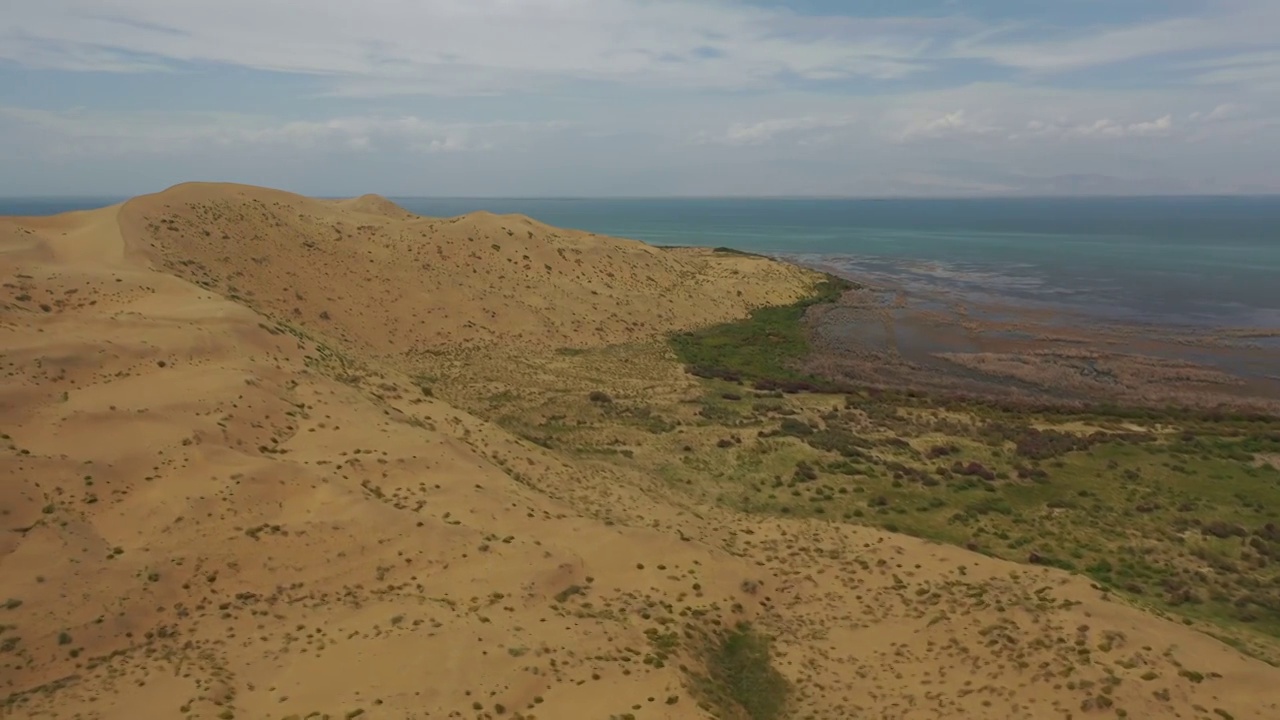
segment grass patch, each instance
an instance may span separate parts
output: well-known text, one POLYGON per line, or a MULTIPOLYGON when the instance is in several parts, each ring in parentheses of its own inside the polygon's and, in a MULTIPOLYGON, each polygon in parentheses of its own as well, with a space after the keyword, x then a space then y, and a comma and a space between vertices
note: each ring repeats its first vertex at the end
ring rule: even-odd
POLYGON ((712 253, 737 255, 751 257, 766 258, 766 256, 756 253, 741 250, 724 246, 714 247, 712 253))
POLYGON ((732 717, 745 718, 749 720, 775 720, 784 717, 789 704, 791 688, 787 680, 772 665, 770 639, 759 633, 748 623, 744 622, 710 640, 704 660, 707 674, 696 679, 695 686, 706 702, 732 717))
POLYGON ((785 388, 799 384, 825 387, 831 383, 798 371, 795 366, 809 354, 809 344, 803 320, 806 311, 812 306, 834 302, 846 291, 855 287, 853 283, 829 275, 816 287, 813 295, 790 305, 757 308, 745 319, 672 336, 671 343, 674 351, 690 372, 701 377, 779 385, 785 388))

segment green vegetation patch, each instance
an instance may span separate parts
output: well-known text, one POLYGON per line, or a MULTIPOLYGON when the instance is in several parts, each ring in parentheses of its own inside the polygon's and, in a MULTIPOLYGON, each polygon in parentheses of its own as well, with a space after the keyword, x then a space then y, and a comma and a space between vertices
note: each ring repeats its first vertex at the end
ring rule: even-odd
POLYGON ((745 622, 741 622, 731 629, 709 639, 704 660, 707 674, 695 679, 695 688, 707 703, 718 708, 728 716, 750 720, 775 720, 784 717, 789 704, 791 689, 789 682, 772 665, 770 639, 745 622))
POLYGON ((713 253, 737 255, 751 257, 756 257, 765 258, 766 256, 760 254, 723 246, 713 248, 713 253))
POLYGON ((831 383, 799 371, 796 366, 809 354, 810 349, 804 319, 806 311, 812 306, 836 302, 845 291, 855 288, 854 283, 828 275, 816 288, 813 295, 790 305, 765 307, 754 310, 748 318, 676 335, 671 338, 672 348, 691 374, 706 378, 717 378, 734 382, 750 381, 762 388, 811 390, 827 388, 831 383))

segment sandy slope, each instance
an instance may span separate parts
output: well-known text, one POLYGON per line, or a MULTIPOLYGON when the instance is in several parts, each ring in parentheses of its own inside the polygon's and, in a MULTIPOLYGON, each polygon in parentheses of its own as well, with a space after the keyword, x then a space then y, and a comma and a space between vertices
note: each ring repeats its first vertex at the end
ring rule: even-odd
POLYGON ((364 197, 353 201, 321 202, 289 194, 239 186, 190 184, 125 203, 120 214, 121 227, 163 268, 209 288, 238 297, 267 313, 316 327, 349 350, 394 359, 448 346, 573 347, 610 344, 678 327, 690 327, 740 316, 750 307, 798 299, 810 283, 811 274, 789 266, 738 256, 713 256, 705 251, 666 251, 630 240, 601 241, 594 235, 549 227, 525 217, 479 213, 448 219, 414 217, 385 200, 364 197))
POLYGON ((360 717, 708 718, 686 688, 679 664, 698 665, 688 653, 655 664, 646 634, 747 617, 777 636, 778 666, 798 686, 797 717, 1101 717, 1280 718, 1280 672, 1202 635, 1108 600, 1081 579, 860 528, 748 518, 667 504, 641 480, 602 476, 423 394, 408 375, 415 358, 470 345, 506 352, 625 341, 742 314, 751 304, 796 298, 811 280, 806 272, 758 260, 669 251, 552 229, 519 217, 414 218, 377 197, 326 203, 239 186, 187 185, 117 207, 47 219, 0 219, 0 700, 10 717, 360 717), (610 524, 583 510, 586 504, 613 508, 610 524))

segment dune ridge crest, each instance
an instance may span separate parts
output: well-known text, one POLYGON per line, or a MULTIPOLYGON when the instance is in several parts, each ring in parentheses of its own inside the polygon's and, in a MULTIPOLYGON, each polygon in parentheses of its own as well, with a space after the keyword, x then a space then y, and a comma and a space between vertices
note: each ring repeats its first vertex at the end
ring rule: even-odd
MULTIPOLYGON (((642 720, 724 717, 780 718, 925 717, 1056 718, 1093 716, 1274 718, 1280 715, 1280 671, 1203 634, 1109 599, 1082 578, 853 525, 756 517, 677 500, 659 479, 629 475, 582 456, 532 442, 434 392, 423 368, 442 361, 508 363, 602 349, 632 363, 631 347, 660 359, 634 394, 687 391, 692 383, 660 348, 665 333, 741 317, 756 306, 793 302, 810 292, 817 274, 761 258, 662 248, 552 228, 519 216, 416 217, 373 197, 328 202, 250 186, 191 183, 105 209, 50 218, 0 219, 0 716, 59 718, 634 718, 642 720), (716 680, 727 651, 714 641, 740 624, 772 639, 771 667, 788 689, 785 698, 756 698, 716 680)), ((545 365, 539 371, 571 388, 573 367, 545 365)))
POLYGON ((713 258, 707 251, 668 251, 636 242, 553 228, 526 217, 478 212, 454 218, 425 218, 389 208, 382 198, 329 202, 245 186, 189 184, 129 201, 120 210, 121 225, 134 247, 148 254, 159 267, 213 291, 236 297, 271 315, 309 324, 322 320, 323 333, 350 350, 387 357, 409 348, 486 346, 573 347, 609 345, 737 317, 758 306, 800 299, 817 278, 814 273, 757 258, 713 258))

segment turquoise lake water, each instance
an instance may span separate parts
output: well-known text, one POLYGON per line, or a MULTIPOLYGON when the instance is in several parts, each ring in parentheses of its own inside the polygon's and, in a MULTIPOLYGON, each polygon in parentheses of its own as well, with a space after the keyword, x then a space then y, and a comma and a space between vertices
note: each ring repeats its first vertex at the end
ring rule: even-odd
MULTIPOLYGON (((1207 327, 1242 326, 1280 329, 1280 197, 916 200, 764 199, 484 199, 392 198, 411 211, 424 215, 451 216, 474 210, 526 214, 549 224, 668 245, 722 246, 825 264, 859 276, 923 291, 936 291, 1034 308, 1057 309, 1105 320, 1207 327)), ((0 214, 45 214, 112 204, 112 198, 0 199, 0 214)))

